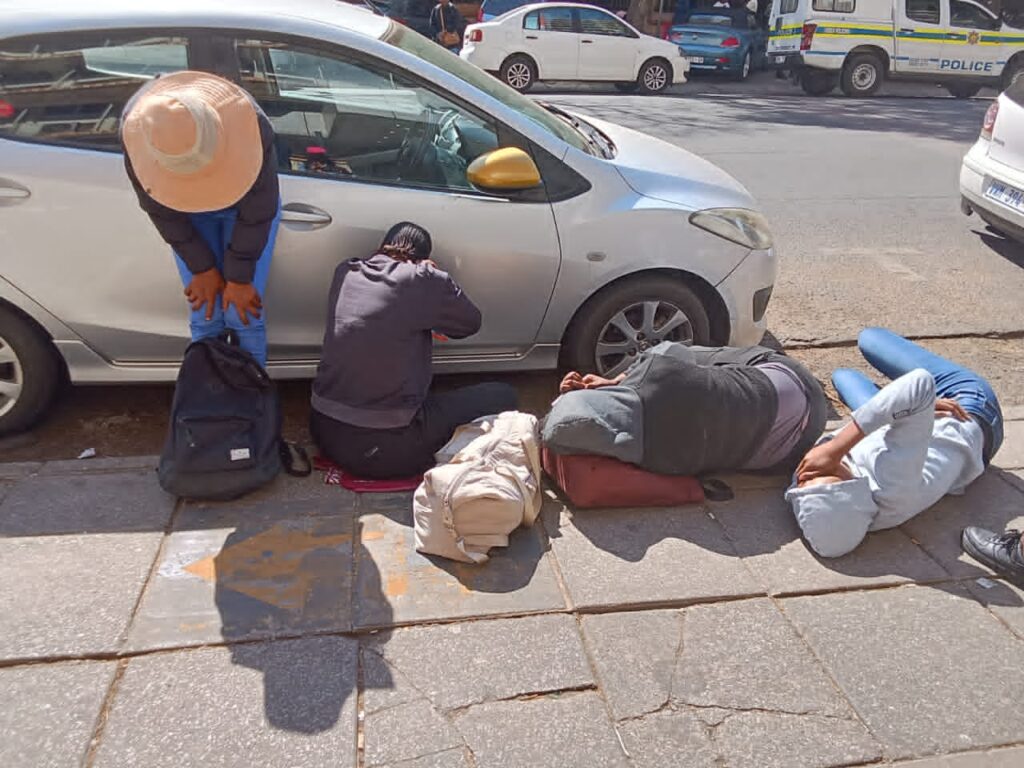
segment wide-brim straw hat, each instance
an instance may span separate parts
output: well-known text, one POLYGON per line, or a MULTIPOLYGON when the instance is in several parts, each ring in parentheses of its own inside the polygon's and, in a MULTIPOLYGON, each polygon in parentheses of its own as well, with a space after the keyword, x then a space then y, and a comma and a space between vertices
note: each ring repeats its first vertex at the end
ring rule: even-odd
POLYGON ((215 211, 231 207, 251 189, 261 171, 263 151, 256 105, 243 89, 227 80, 205 72, 183 71, 158 77, 143 87, 127 105, 122 123, 122 140, 135 174, 144 190, 157 202, 174 210, 189 213, 215 211))

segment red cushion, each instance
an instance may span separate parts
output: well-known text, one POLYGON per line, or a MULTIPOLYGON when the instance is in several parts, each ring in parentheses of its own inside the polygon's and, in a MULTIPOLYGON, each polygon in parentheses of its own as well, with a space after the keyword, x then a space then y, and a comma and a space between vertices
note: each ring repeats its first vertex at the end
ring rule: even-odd
POLYGON ((543 452, 543 462, 545 471, 563 491, 573 505, 580 508, 641 507, 655 507, 676 506, 703 502, 705 498, 701 483, 693 477, 655 474, 633 465, 610 458, 590 455, 557 455, 545 448, 543 452))
POLYGON ((318 470, 324 472, 324 483, 328 485, 336 485, 357 493, 381 493, 415 491, 422 481, 422 475, 412 477, 387 480, 376 480, 357 477, 346 472, 329 460, 318 455, 314 461, 314 467, 318 470))

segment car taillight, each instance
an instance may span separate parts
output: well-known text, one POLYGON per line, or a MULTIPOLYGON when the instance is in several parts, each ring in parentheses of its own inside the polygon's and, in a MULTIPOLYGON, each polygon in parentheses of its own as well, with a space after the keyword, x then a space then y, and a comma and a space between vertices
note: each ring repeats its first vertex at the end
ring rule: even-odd
POLYGON ((13 117, 15 112, 13 105, 0 99, 0 119, 8 119, 13 117))
POLYGON ((810 50, 817 27, 817 24, 803 24, 800 46, 800 50, 805 51, 810 50))
POLYGON ((738 47, 740 46, 740 42, 738 38, 733 36, 731 36, 724 39, 721 43, 721 47, 729 48, 738 47))
MULTIPOLYGON (((982 139, 991 140, 999 109, 999 102, 997 100, 992 102, 984 117, 982 130, 980 135, 982 139)), ((2 111, 0 111, 0 116, 2 116, 2 111)))
POLYGON ((469 31, 468 37, 468 41, 472 43, 478 43, 482 42, 483 38, 483 31, 479 29, 473 29, 469 31))

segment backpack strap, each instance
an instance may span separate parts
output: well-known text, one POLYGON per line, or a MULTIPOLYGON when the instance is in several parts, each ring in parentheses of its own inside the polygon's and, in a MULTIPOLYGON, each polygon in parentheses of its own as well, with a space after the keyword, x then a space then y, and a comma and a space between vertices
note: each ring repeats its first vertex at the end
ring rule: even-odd
POLYGON ((300 444, 281 440, 279 444, 279 450, 283 468, 288 475, 295 477, 308 477, 312 473, 313 465, 304 447, 300 444))

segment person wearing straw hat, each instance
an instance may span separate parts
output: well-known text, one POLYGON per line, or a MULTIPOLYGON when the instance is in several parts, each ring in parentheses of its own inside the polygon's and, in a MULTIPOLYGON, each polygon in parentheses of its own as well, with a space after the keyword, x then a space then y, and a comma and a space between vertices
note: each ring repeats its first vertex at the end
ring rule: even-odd
POLYGON ((192 340, 215 337, 230 329, 240 345, 265 367, 268 355, 262 306, 281 209, 273 128, 252 98, 236 84, 206 72, 184 71, 157 77, 142 87, 125 107, 121 130, 127 172, 143 210, 147 213, 161 236, 172 248, 192 311, 190 323, 192 340))

